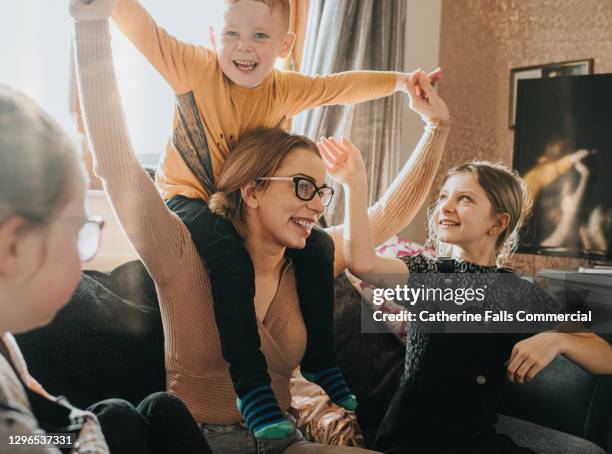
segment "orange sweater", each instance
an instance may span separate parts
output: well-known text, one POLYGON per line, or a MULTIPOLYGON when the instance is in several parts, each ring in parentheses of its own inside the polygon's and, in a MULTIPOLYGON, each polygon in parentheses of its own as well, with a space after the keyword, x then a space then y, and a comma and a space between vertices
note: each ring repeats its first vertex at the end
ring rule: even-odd
MULTIPOLYGON (((139 163, 133 151, 123 116, 112 61, 108 21, 76 23, 76 52, 81 98, 86 126, 96 163, 95 170, 102 179, 114 209, 129 239, 155 282, 160 306, 165 338, 165 361, 167 373, 167 390, 183 399, 197 422, 225 424, 241 421, 241 417, 235 405, 235 395, 227 363, 223 360, 218 331, 215 323, 209 277, 187 228, 174 213, 168 210, 154 184, 139 163)), ((450 127, 444 123, 428 123, 425 132, 410 159, 380 201, 368 210, 375 242, 379 244, 398 232, 410 222, 425 199, 437 170, 450 127)), ((306 345, 306 331, 299 307, 293 265, 288 262, 284 267, 277 292, 263 320, 258 320, 261 348, 266 358, 274 392, 282 409, 286 410, 290 404, 289 379, 301 361, 306 345)), ((340 225, 327 229, 335 244, 334 271, 336 277, 344 270, 343 239, 344 226, 340 225)))
POLYGON ((179 194, 187 197, 208 199, 223 163, 233 145, 244 132, 253 128, 283 126, 287 120, 302 111, 319 106, 338 104, 353 104, 390 95, 395 91, 397 72, 358 71, 341 73, 329 76, 311 77, 297 73, 275 70, 256 88, 247 88, 238 86, 225 77, 218 63, 216 54, 209 49, 179 41, 157 24, 137 0, 119 0, 112 14, 119 28, 168 82, 177 96, 173 124, 173 133, 157 174, 157 183, 163 197, 167 199, 179 194))

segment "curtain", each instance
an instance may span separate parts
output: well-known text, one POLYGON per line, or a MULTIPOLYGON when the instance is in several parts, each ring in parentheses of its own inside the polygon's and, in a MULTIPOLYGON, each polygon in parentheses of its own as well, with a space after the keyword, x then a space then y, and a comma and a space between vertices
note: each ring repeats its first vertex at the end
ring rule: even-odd
POLYGON ((301 63, 303 53, 309 9, 310 0, 290 0, 290 20, 289 31, 296 33, 296 39, 292 53, 283 63, 283 69, 295 71, 299 70, 301 63))
MULTIPOLYGON (((328 74, 349 70, 380 70, 405 71, 405 29, 407 0, 311 0, 306 27, 306 35, 302 59, 301 72, 308 75, 328 74)), ((391 97, 354 106, 335 106, 310 110, 295 117, 292 126, 293 132, 315 139, 324 136, 345 134, 358 146, 363 153, 368 175, 370 203, 374 202, 390 184, 399 170, 400 128, 407 104, 404 94, 397 94, 391 97)), ((329 182, 335 188, 336 196, 326 211, 325 221, 329 226, 342 223, 344 198, 341 187, 329 182)))

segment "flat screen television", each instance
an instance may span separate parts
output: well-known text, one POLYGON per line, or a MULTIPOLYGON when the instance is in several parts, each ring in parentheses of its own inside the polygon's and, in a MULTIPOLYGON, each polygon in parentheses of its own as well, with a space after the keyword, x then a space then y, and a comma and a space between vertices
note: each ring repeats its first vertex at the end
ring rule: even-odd
POLYGON ((520 80, 518 86, 513 166, 524 179, 533 201, 532 214, 521 231, 519 252, 584 258, 600 262, 612 262, 612 74, 520 80))

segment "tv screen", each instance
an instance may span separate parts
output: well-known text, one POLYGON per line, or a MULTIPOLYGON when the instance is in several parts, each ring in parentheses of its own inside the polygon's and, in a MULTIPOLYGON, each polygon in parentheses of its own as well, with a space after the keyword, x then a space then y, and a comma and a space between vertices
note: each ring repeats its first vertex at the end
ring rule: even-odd
POLYGON ((596 261, 612 261, 612 74, 520 80, 518 86, 513 166, 524 179, 533 202, 532 214, 521 232, 519 252, 587 258, 596 261))

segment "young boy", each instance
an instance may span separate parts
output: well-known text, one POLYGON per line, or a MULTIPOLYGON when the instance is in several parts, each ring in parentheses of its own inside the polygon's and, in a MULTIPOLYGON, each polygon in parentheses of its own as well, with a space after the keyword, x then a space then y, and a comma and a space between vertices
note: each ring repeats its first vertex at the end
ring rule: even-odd
MULTIPOLYGON (((226 0, 223 28, 219 37, 210 29, 214 50, 181 42, 159 27, 137 0, 93 0, 91 16, 96 16, 95 7, 107 15, 111 12, 119 28, 145 56, 168 82, 176 94, 176 105, 171 139, 156 176, 158 186, 168 205, 187 226, 209 273, 213 293, 215 317, 221 339, 222 349, 238 397, 237 404, 249 428, 257 438, 281 438, 290 434, 294 429, 279 407, 271 387, 265 359, 261 351, 254 306, 255 280, 252 262, 241 238, 232 224, 214 215, 208 210, 207 201, 215 189, 216 177, 232 147, 244 132, 252 128, 282 126, 295 114, 311 108, 334 104, 352 104, 391 95, 398 89, 404 89, 409 74, 389 72, 359 71, 317 77, 274 69, 276 59, 290 55, 296 36, 289 32, 289 0, 226 0)), ((287 251, 295 266, 300 304, 308 336, 306 350, 301 366, 302 375, 322 387, 336 404, 353 411, 357 404, 335 363, 333 328, 333 242, 322 230, 313 229, 304 249, 287 251)), ((432 73, 431 78, 436 80, 440 73, 432 73)))

